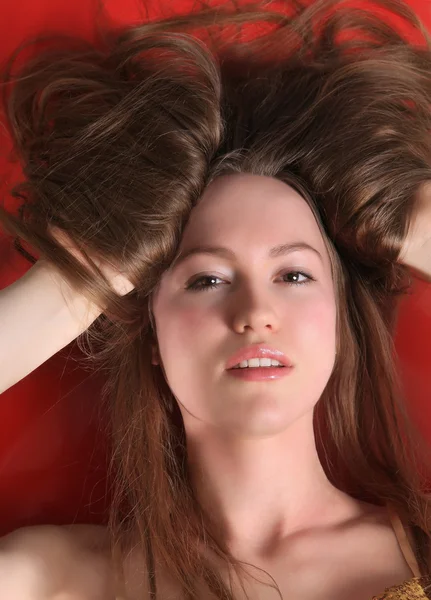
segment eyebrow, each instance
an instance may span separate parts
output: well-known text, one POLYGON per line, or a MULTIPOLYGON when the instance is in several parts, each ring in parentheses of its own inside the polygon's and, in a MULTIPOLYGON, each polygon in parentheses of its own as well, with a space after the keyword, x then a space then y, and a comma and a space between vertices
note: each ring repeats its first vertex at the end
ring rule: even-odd
MULTIPOLYGON (((211 246, 205 245, 203 246, 193 247, 179 254, 174 260, 171 266, 172 271, 182 263, 192 256, 198 254, 207 254, 216 255, 229 260, 235 260, 236 256, 232 250, 228 248, 220 246, 211 246)), ((300 250, 307 250, 317 254, 321 261, 323 262, 323 258, 319 251, 307 243, 305 242, 295 242, 293 243, 287 243, 276 245, 269 250, 268 257, 271 258, 277 258, 294 252, 300 250)))

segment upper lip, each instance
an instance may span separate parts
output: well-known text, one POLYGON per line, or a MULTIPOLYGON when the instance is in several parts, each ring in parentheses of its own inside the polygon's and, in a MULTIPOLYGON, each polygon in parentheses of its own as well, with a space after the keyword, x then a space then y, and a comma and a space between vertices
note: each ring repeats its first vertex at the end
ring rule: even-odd
POLYGON ((272 348, 265 344, 253 344, 238 350, 237 352, 230 357, 226 364, 226 369, 231 369, 243 361, 253 358, 270 358, 279 361, 282 365, 290 367, 293 366, 291 362, 282 351, 272 348))

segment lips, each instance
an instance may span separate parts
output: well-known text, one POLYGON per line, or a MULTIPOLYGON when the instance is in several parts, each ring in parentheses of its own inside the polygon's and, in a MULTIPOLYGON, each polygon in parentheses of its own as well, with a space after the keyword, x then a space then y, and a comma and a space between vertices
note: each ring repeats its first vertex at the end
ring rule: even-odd
POLYGON ((226 364, 226 370, 232 369, 240 363, 240 362, 254 358, 268 358, 279 361, 284 366, 289 367, 293 366, 292 362, 285 355, 282 351, 270 347, 270 346, 262 344, 254 344, 238 350, 235 354, 230 357, 226 364))

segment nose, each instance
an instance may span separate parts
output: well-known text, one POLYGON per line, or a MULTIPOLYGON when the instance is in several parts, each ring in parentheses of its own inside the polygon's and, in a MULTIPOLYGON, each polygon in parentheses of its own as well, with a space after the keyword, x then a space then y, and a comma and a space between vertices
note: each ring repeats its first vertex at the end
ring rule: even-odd
POLYGON ((257 290, 249 286, 245 286, 241 291, 240 289, 232 300, 231 313, 231 325, 233 330, 238 333, 242 333, 246 330, 251 330, 257 333, 264 333, 270 331, 275 332, 279 330, 280 323, 274 304, 274 300, 267 291, 257 290))

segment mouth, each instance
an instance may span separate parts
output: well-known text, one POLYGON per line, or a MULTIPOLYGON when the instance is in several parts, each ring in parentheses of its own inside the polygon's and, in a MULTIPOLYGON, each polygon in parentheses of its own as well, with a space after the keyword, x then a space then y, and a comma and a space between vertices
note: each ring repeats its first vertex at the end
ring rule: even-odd
POLYGON ((286 355, 280 350, 274 348, 266 344, 258 343, 241 348, 232 355, 225 366, 226 370, 249 369, 280 369, 293 366, 286 355))
POLYGON ((277 365, 279 366, 257 367, 245 367, 235 366, 225 371, 230 376, 238 380, 247 381, 266 381, 277 380, 283 378, 292 372, 293 368, 285 365, 277 365))
POLYGON ((273 368, 277 369, 281 369, 286 368, 286 366, 281 364, 277 365, 257 366, 240 366, 240 364, 237 365, 227 370, 231 370, 242 369, 244 370, 249 369, 273 369, 273 368))

